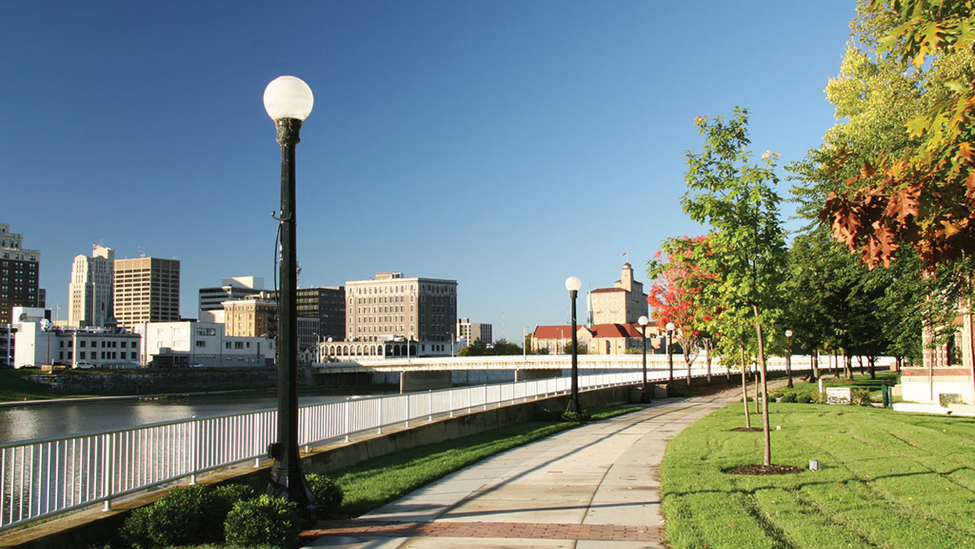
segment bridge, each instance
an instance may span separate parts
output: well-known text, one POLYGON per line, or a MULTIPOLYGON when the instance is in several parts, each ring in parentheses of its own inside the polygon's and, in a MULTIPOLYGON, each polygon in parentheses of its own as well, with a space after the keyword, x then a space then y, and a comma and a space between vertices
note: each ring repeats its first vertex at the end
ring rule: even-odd
MULTIPOLYGON (((529 380, 562 377, 571 369, 571 355, 511 355, 505 356, 455 357, 410 357, 319 363, 313 365, 315 371, 326 384, 329 377, 339 380, 347 380, 351 376, 370 376, 371 380, 386 383, 399 383, 402 392, 448 388, 455 385, 529 380)), ((621 355, 578 355, 578 369, 582 375, 607 372, 642 372, 643 354, 621 355)), ((649 381, 658 383, 670 379, 668 355, 647 354, 647 375, 649 381)), ((692 378, 707 376, 707 369, 703 355, 698 355, 691 365, 690 372, 692 378)), ((811 356, 792 356, 791 366, 794 371, 807 371, 811 369, 811 356)), ((682 355, 675 355, 672 360, 675 377, 685 378, 688 370, 682 355)), ((785 371, 786 360, 782 357, 769 357, 768 368, 772 371, 785 371)), ((710 370, 712 375, 727 375, 728 369, 713 359, 710 370)))

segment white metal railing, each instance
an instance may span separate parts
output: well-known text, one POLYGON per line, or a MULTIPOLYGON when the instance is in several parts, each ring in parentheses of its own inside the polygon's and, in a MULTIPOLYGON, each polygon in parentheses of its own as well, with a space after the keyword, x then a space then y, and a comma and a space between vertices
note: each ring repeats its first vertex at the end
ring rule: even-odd
MULTIPOLYGON (((110 510, 112 500, 136 492, 185 479, 194 484, 197 476, 221 468, 250 461, 260 461, 276 436, 276 409, 247 413, 160 423, 129 429, 0 445, 0 531, 35 520, 99 503, 110 510)), ((572 386, 569 377, 354 399, 299 407, 299 444, 305 449, 369 432, 379 432, 391 426, 429 420, 436 416, 475 411, 521 400, 568 392, 572 386)), ((632 384, 642 380, 642 374, 629 372, 580 376, 580 389, 585 390, 606 386, 632 384)))
MULTIPOLYGON (((0 445, 0 531, 46 517, 99 503, 109 510, 113 499, 187 478, 193 485, 198 475, 236 464, 264 459, 267 447, 276 437, 276 409, 246 413, 159 423, 136 428, 0 445)), ((472 412, 519 401, 567 393, 572 389, 570 377, 544 379, 363 398, 299 407, 299 445, 305 449, 369 432, 381 433, 386 427, 430 420, 435 416, 472 412)), ((641 383, 641 370, 578 376, 580 390, 641 383)), ((668 369, 648 368, 648 381, 667 380, 668 369)), ((686 374, 686 366, 675 356, 674 377, 681 380, 686 374)), ((692 377, 702 377, 706 374, 700 360, 692 370, 692 377)), ((726 369, 714 364, 711 375, 723 375, 726 369)), ((784 370, 783 364, 771 364, 769 370, 784 370)))

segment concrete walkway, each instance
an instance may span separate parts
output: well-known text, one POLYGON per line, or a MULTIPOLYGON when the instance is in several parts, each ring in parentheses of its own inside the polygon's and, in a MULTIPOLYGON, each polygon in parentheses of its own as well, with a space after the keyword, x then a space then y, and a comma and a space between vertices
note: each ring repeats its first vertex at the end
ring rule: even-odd
POLYGON ((626 549, 663 547, 658 475, 660 463, 668 441, 689 424, 740 397, 740 389, 731 389, 713 396, 657 400, 642 411, 582 426, 494 456, 453 474, 355 520, 324 522, 302 535, 306 547, 362 549, 495 548, 626 549))

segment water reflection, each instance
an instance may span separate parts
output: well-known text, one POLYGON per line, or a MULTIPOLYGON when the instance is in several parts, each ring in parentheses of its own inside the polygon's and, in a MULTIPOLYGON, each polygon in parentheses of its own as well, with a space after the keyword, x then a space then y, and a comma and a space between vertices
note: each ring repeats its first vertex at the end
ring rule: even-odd
MULTIPOLYGON (((148 401, 136 401, 132 400, 101 402, 87 402, 0 408, 0 443, 5 443, 33 439, 75 435, 97 431, 114 430, 167 421, 241 413, 277 407, 276 397, 248 397, 238 396, 206 396, 148 401)), ((340 401, 349 397, 332 395, 300 397, 299 404, 304 405, 340 401)))

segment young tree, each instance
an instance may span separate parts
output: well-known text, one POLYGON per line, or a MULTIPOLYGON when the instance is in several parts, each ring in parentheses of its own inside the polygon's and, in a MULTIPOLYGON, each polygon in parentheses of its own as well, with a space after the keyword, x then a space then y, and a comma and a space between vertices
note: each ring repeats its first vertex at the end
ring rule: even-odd
MULTIPOLYGON (((710 255, 705 270, 717 274, 716 295, 722 307, 724 317, 731 319, 727 326, 730 333, 736 333, 741 329, 742 312, 748 311, 754 332, 763 400, 768 401, 764 333, 780 314, 780 290, 785 264, 785 238, 779 215, 780 198, 774 189, 779 181, 774 169, 774 160, 779 155, 767 151, 759 164, 750 160, 746 110, 736 107, 732 119, 698 117, 695 122, 705 139, 704 149, 699 154, 687 153, 688 170, 685 180, 689 189, 682 199, 682 208, 693 220, 712 227, 708 237, 710 255)), ((771 466, 771 448, 768 409, 767 405, 763 409, 764 465, 771 466)))

